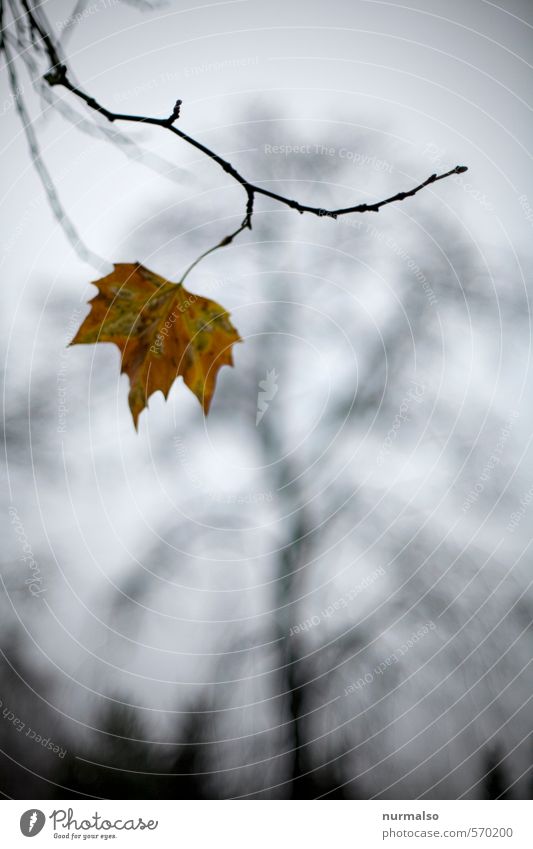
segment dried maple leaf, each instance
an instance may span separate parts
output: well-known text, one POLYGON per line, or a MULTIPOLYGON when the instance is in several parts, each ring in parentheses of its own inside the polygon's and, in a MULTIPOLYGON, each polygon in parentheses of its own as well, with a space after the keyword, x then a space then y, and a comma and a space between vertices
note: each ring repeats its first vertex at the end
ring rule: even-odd
POLYGON ((187 291, 182 284, 168 281, 139 264, 115 264, 113 273, 94 282, 99 291, 91 301, 91 310, 70 344, 87 344, 111 342, 117 345, 122 354, 121 371, 130 377, 129 404, 136 428, 140 413, 146 407, 149 396, 160 389, 166 398, 176 377, 181 375, 187 385, 196 396, 207 414, 215 388, 218 371, 223 365, 233 365, 232 345, 241 340, 224 309, 215 302, 187 291))

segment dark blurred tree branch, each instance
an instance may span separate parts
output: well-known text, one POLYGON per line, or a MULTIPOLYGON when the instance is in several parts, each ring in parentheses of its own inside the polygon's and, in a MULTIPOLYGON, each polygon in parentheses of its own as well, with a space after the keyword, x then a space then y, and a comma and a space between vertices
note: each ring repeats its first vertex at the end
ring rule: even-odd
MULTIPOLYGON (((15 36, 6 31, 4 3, 0 0, 0 52, 4 53, 8 77, 15 108, 20 118, 33 163, 41 182, 52 212, 80 259, 103 271, 107 266, 106 261, 88 248, 83 242, 62 204, 50 173, 44 161, 35 131, 23 97, 23 88, 20 84, 11 50, 12 46, 20 51, 27 61, 28 52, 32 45, 32 31, 24 31, 24 19, 15 17, 14 11, 15 36)), ((58 56, 50 41, 50 49, 54 50, 54 55, 58 56)), ((27 4, 23 2, 25 9, 27 4)))

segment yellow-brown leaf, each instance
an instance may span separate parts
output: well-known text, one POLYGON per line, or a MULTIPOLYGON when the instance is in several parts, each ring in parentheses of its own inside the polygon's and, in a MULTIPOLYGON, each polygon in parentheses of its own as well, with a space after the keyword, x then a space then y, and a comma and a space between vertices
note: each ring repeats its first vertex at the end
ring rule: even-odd
POLYGON ((91 302, 91 310, 70 344, 87 344, 111 342, 117 345, 122 354, 121 371, 130 377, 129 403, 136 428, 140 413, 146 407, 149 396, 160 389, 166 398, 176 377, 181 375, 187 385, 196 396, 207 414, 215 388, 218 370, 224 365, 233 365, 232 345, 241 340, 224 309, 215 302, 187 291, 181 283, 172 283, 138 264, 115 264, 113 273, 94 282, 99 291, 91 302))

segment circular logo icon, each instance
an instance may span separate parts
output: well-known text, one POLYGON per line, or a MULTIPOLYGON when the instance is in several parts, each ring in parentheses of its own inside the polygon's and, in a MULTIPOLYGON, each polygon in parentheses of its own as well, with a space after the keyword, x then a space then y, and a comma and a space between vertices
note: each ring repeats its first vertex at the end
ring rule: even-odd
POLYGON ((46 821, 45 813, 37 809, 30 809, 23 813, 20 819, 20 829, 23 835, 27 837, 32 837, 40 833, 44 826, 46 821))

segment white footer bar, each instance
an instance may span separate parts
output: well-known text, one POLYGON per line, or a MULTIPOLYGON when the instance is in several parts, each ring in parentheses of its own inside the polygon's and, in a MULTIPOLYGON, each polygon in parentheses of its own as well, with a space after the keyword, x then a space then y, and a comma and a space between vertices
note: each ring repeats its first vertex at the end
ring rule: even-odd
POLYGON ((68 845, 169 847, 199 849, 230 846, 235 849, 290 849, 297 846, 306 849, 372 849, 376 847, 435 847, 491 847, 498 849, 533 849, 533 803, 525 801, 438 801, 434 802, 384 801, 128 801, 9 801, 0 802, 0 843, 7 848, 23 846, 42 847, 68 845))

